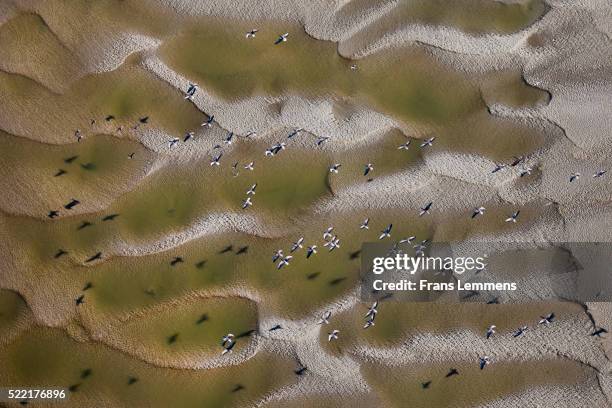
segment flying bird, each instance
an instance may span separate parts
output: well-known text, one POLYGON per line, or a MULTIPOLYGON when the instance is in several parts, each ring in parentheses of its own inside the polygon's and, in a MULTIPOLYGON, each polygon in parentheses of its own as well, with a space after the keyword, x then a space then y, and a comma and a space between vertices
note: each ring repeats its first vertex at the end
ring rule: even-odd
POLYGON ((324 244, 325 247, 328 247, 330 253, 333 250, 340 247, 340 240, 336 237, 334 236, 332 239, 324 244))
POLYGON ((323 235, 323 239, 327 241, 328 240, 334 237, 333 236, 331 233, 335 227, 331 226, 324 231, 323 235))
POLYGON ((194 137, 194 132, 190 131, 192 132, 187 132, 184 137, 183 140, 183 142, 186 142, 194 137))
POLYGON ((479 207, 475 208, 473 212, 471 217, 472 219, 475 218, 480 215, 484 214, 485 208, 485 207, 480 206, 482 207, 479 207))
POLYGON ((279 36, 277 39, 274 43, 276 45, 280 44, 280 43, 288 41, 287 40, 287 36, 288 38, 289 33, 285 33, 280 35, 279 36))
POLYGON ((335 328, 332 332, 328 333, 328 341, 330 342, 333 340, 337 340, 339 335, 340 331, 336 329, 335 328))
POLYGON ((369 218, 366 218, 361 224, 359 228, 362 229, 369 229, 369 218))
POLYGON ((252 171, 254 170, 254 162, 251 162, 247 164, 244 167, 244 169, 252 171))
POLYGON ((517 219, 520 213, 520 210, 519 210, 517 211, 516 211, 509 217, 505 219, 505 222, 509 222, 516 223, 517 221, 517 219))
POLYGON ((187 99, 191 100, 195 94, 198 88, 198 85, 190 82, 184 98, 187 99))
POLYGON ((175 138, 170 139, 168 142, 168 146, 171 148, 177 145, 180 140, 180 139, 175 137, 175 138))
POLYGON ((366 318, 375 316, 378 312, 377 310, 378 302, 379 301, 375 301, 371 307, 370 307, 365 315, 366 318))
POLYGON ((599 178, 603 176, 607 173, 607 170, 600 170, 595 173, 594 173, 592 177, 595 178, 599 178))
POLYGON ((428 146, 432 146, 434 141, 436 138, 437 137, 432 137, 430 138, 425 140, 421 143, 420 147, 423 148, 428 146))
POLYGON ((513 337, 516 338, 521 336, 525 333, 528 328, 527 326, 524 326, 519 328, 513 333, 513 337))
POLYGON ((256 183, 252 185, 246 193, 248 195, 253 195, 255 194, 256 186, 257 188, 257 183, 256 183))
POLYGON ((75 300, 75 302, 77 306, 83 304, 84 302, 84 296, 86 295, 82 294, 75 300))
POLYGON ((317 247, 317 245, 312 245, 307 248, 307 253, 306 258, 310 258, 312 255, 317 253, 316 249, 317 247))
POLYGON ((551 324, 555 317, 555 313, 551 313, 545 316, 540 316, 541 320, 540 319, 539 324, 551 324))
POLYGON ((243 201, 242 205, 242 209, 246 209, 248 207, 253 205, 252 201, 250 196, 243 201))
POLYGON ((398 150, 408 150, 411 143, 411 142, 410 138, 408 141, 404 143, 399 146, 398 145, 398 150))
POLYGON ((504 164, 496 164, 494 170, 493 168, 492 173, 495 173, 500 171, 504 169, 507 166, 504 164))
POLYGON ((331 173, 335 173, 337 174, 339 169, 341 166, 341 164, 337 163, 335 164, 334 164, 329 168, 329 172, 331 173))
POLYGON ((379 236, 379 240, 381 240, 384 238, 390 237, 393 224, 389 224, 382 232, 381 230, 381 235, 379 236))
POLYGON ((426 206, 420 208, 419 216, 422 216, 426 214, 429 214, 429 212, 433 204, 433 202, 429 202, 429 203, 425 205, 426 206))
POLYGON ((214 120, 214 115, 211 115, 206 121, 201 124, 202 127, 206 127, 210 128, 211 127, 214 120))
POLYGON ((329 138, 330 137, 324 136, 319 136, 316 142, 316 145, 319 146, 323 145, 329 138))
POLYGON ((276 261, 284 256, 283 251, 282 249, 278 249, 274 254, 272 258, 272 262, 275 263, 276 261))
POLYGON ((289 266, 289 263, 293 256, 289 255, 287 256, 286 256, 279 262, 277 266, 277 270, 279 270, 285 266, 289 266))
POLYGON ((255 38, 258 31, 258 29, 253 29, 246 33, 245 37, 248 38, 255 38))
POLYGON ((317 324, 329 324, 329 320, 331 316, 331 311, 326 311, 322 316, 320 320, 319 320, 317 324))
POLYGON ((215 157, 214 156, 211 162, 210 161, 210 166, 214 166, 212 165, 219 166, 220 164, 220 160, 223 155, 223 153, 219 153, 219 155, 215 157))
POLYGON ((490 362, 490 360, 488 356, 482 356, 484 357, 479 357, 479 366, 482 371, 490 362))
POLYGON ((303 128, 296 128, 289 133, 288 138, 289 139, 291 139, 296 136, 302 131, 303 131, 303 128))
POLYGON ((533 169, 531 167, 527 167, 523 169, 522 169, 519 175, 521 177, 523 177, 527 175, 531 175, 531 173, 533 169))
POLYGON ((303 248, 304 237, 300 237, 296 242, 294 242, 291 248, 290 252, 294 252, 299 249, 303 248))

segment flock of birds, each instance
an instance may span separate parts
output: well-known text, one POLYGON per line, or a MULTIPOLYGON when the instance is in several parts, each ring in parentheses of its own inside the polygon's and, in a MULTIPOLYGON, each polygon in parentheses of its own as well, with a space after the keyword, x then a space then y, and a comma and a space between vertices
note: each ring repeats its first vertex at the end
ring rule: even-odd
MULTIPOLYGON (((300 236, 291 246, 288 255, 280 248, 272 255, 272 261, 278 270, 288 267, 296 252, 304 248, 305 238, 300 236)), ((522 177, 529 176, 534 169, 525 164, 525 157, 514 157, 509 164, 497 163, 491 173, 497 173, 509 167, 522 166, 518 176, 522 177)), ((323 246, 331 252, 340 247, 340 238, 333 232, 335 227, 329 227, 323 233, 323 246)), ((375 320, 378 315, 379 304, 377 300, 368 309, 364 316, 365 320, 363 328, 367 329, 375 326, 375 320)), ((229 333, 221 338, 222 355, 232 352, 236 342, 236 335, 229 333)), ((278 142, 265 150, 264 157, 274 157, 287 148, 287 142, 278 142)), ((254 183, 246 192, 246 196, 241 205, 242 210, 252 206, 258 184, 254 183)), ((184 98, 191 101, 199 88, 196 83, 189 83, 184 98)), ((220 166, 224 151, 219 151, 211 157, 210 166, 220 166)), ((418 209, 419 217, 430 214, 434 202, 429 202, 418 209)), ((379 240, 391 237, 393 224, 390 224, 380 232, 379 240)), ((326 311, 317 322, 320 325, 330 325, 331 311, 326 311)), ((431 148, 437 137, 430 137, 420 142, 420 149, 431 148)), ((555 318, 555 313, 540 317, 539 325, 549 325, 555 318)), ((339 340, 340 332, 337 328, 327 333, 327 340, 330 342, 339 340)), ((492 362, 487 355, 478 357, 478 364, 481 370, 492 362)), ((81 201, 73 198, 62 207, 67 211, 73 210, 81 201)), ((306 259, 310 258, 317 253, 317 244, 306 246, 306 259)), ((225 146, 231 145, 236 137, 230 130, 222 141, 225 146)), ((363 167, 363 176, 369 176, 374 170, 374 163, 366 163, 363 167)), ((505 218, 505 222, 516 223, 521 210, 517 210, 505 218)), ((481 216, 485 213, 485 207, 480 206, 473 209, 471 219, 481 216)), ((342 166, 342 163, 333 163, 329 168, 329 174, 338 174, 342 166)), ((204 128, 212 128, 214 121, 214 115, 210 115, 200 126, 204 128)), ((523 336, 528 329, 527 325, 519 328, 511 334, 515 338, 523 336)), ((287 42, 289 33, 279 34, 274 44, 278 45, 287 42)), ((424 240, 413 247, 422 255, 429 240, 424 240)), ((303 132, 303 128, 295 128, 288 134, 287 139, 291 140, 303 132)), ((170 148, 178 147, 182 140, 175 137, 166 142, 170 148)), ((102 259, 102 252, 97 252, 83 262, 88 263, 102 259)), ((495 335, 497 326, 491 325, 485 333, 487 340, 495 335)), ((148 123, 150 117, 146 116, 139 118, 133 129, 148 123)), ((194 139, 195 133, 191 131, 186 133, 182 139, 183 144, 194 139)), ((408 139, 405 143, 399 145, 396 149, 408 151, 413 139, 408 139)), ((47 216, 52 219, 59 217, 61 210, 53 209, 48 212, 47 216)), ((315 145, 320 146, 327 142, 330 138, 326 136, 319 136, 315 145)), ((602 178, 608 170, 600 169, 593 174, 592 178, 602 178)), ((255 161, 251 161, 243 165, 244 170, 254 171, 255 161)), ((607 332, 605 328, 598 328, 590 335, 598 337, 607 332)), ((253 29, 244 35, 248 40, 256 37, 258 30, 253 29)), ((370 219, 366 218, 358 227, 362 230, 368 230, 370 219)), ((80 294, 75 300, 77 307, 85 302, 85 294, 80 294)), ((81 142, 84 136, 79 128, 74 133, 76 141, 81 142)), ((571 183, 579 180, 581 173, 573 173, 568 177, 571 183)), ((412 236, 399 240, 397 244, 410 243, 416 238, 412 236)), ((120 214, 112 214, 104 217, 101 221, 112 221, 120 214)), ((446 377, 460 374, 457 369, 451 368, 446 377)), ((67 251, 59 249, 55 255, 55 259, 65 255, 67 251)), ((64 160, 66 164, 72 163, 78 156, 73 156, 64 160)), ((67 173, 66 169, 61 169, 54 175, 58 177, 67 173)), ((104 118, 108 123, 116 118, 112 115, 108 115, 104 118)), ((429 388, 431 381, 421 383, 423 389, 429 388)), ((248 138, 257 134, 251 130, 243 137, 248 138)), ((83 289, 84 292, 93 286, 88 282, 83 289)), ((85 222, 78 229, 84 228, 93 224, 85 222)), ((283 329, 279 324, 269 330, 283 329)), ((237 162, 232 167, 237 175, 237 162)), ((132 159, 135 153, 130 153, 127 158, 132 159)), ((218 144, 213 149, 221 149, 222 145, 218 144)), ((356 64, 350 67, 356 70, 356 64)))

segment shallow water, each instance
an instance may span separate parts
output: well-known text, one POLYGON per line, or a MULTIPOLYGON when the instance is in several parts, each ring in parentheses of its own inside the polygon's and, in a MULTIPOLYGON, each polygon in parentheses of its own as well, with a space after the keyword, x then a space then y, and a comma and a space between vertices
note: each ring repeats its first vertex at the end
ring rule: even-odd
POLYGON ((438 407, 475 406, 515 394, 535 386, 575 385, 587 380, 590 371, 576 362, 556 360, 517 362, 493 362, 481 371, 478 366, 478 356, 474 353, 473 362, 450 361, 444 364, 415 365, 411 364, 391 370, 386 366, 374 363, 362 366, 362 372, 380 394, 382 399, 393 406, 438 407), (459 370, 459 375, 448 378, 444 378, 451 367, 459 370), (428 389, 423 389, 420 383, 432 381, 428 389))
POLYGON ((271 390, 294 381, 293 364, 277 355, 262 353, 241 365, 203 371, 183 370, 156 367, 98 344, 77 342, 67 337, 60 329, 38 328, 23 334, 7 347, 0 350, 0 362, 3 367, 0 377, 0 381, 7 386, 31 386, 66 387, 78 385, 77 391, 70 393, 71 404, 83 405, 96 400, 107 406, 132 406, 139 405, 164 407, 173 406, 243 406, 258 399, 271 390), (138 380, 129 385, 130 377, 138 380), (90 375, 84 375, 84 370, 90 370, 90 375), (234 391, 239 384, 244 388, 234 391))

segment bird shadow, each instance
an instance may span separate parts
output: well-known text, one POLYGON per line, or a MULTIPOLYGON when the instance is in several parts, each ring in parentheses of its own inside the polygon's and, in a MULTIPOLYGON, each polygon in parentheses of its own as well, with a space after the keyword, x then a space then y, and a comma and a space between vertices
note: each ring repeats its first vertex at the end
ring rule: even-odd
POLYGON ((346 277, 342 277, 334 279, 330 281, 329 280, 329 285, 332 286, 338 285, 340 283, 347 279, 346 277))

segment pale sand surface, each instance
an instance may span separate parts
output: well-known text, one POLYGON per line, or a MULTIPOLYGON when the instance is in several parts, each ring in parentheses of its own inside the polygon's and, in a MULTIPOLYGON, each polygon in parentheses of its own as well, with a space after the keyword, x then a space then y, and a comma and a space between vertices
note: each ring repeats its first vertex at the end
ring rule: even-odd
POLYGON ((608 1, 505 1, 465 0, 436 9, 438 2, 379 1, 101 0, 91 7, 83 1, 15 0, 0 3, 0 256, 0 385, 79 385, 70 406, 341 406, 605 407, 612 401, 612 342, 588 335, 597 327, 612 328, 611 303, 520 305, 484 312, 444 304, 431 318, 423 305, 381 303, 379 322, 364 335, 360 323, 368 305, 359 300, 358 261, 347 259, 393 219, 395 239, 415 233, 420 239, 500 241, 497 250, 506 249, 504 242, 612 241, 612 184, 610 174, 596 180, 590 176, 599 169, 612 169, 612 39, 612 4, 608 1), (276 271, 269 256, 302 236, 321 251, 307 263, 301 251, 288 269, 276 271), (534 170, 530 177, 519 177, 520 166, 492 174, 491 168, 521 154, 534 170), (330 255, 322 246, 321 233, 332 224, 342 240, 342 248, 330 255), (275 158, 264 157, 264 151, 297 127, 305 129, 275 158), (217 169, 208 163, 229 130, 236 135, 217 169), (233 352, 221 357, 219 341, 227 331, 241 335, 233 352), (259 182, 252 209, 240 211, 243 193, 253 182, 259 182), (540 315, 555 310, 558 318, 550 327, 534 327, 540 315), (194 130, 194 140, 171 149, 166 142, 194 130), (397 156, 396 145, 412 137, 410 156, 397 156), (192 101, 182 99, 190 80, 201 85, 192 101), (476 224, 469 219, 473 207, 487 206, 487 213, 476 224), (375 164, 372 181, 366 183, 360 172, 369 160, 375 164), (345 172, 328 179, 327 166, 342 161, 345 172), (520 207, 522 219, 515 225, 503 224, 503 219, 520 207), (500 330, 490 342, 483 338, 487 325, 497 323, 500 330), (418 208, 433 200, 432 216, 418 219, 418 208), (73 197, 83 202, 67 215, 62 206, 73 197), (327 343, 327 332, 341 326, 340 341, 327 343), (533 328, 517 340, 509 333, 525 324, 533 328), (437 135, 433 148, 418 150, 419 141, 437 135), (332 310, 331 325, 317 326, 319 315, 332 310), (508 17, 519 4, 532 3, 533 10, 508 17), (370 216, 371 230, 358 236, 357 225, 370 216), (479 372, 478 357, 487 354, 493 364, 479 372), (274 49, 273 39, 289 30, 289 40, 274 49), (261 30, 250 44, 243 34, 251 27, 261 30), (402 92, 404 82, 420 90, 418 97, 402 92), (463 372, 451 380, 443 377, 451 366, 463 372), (83 263, 99 250, 105 254, 100 262, 83 263), (62 209, 59 220, 47 219, 49 209, 62 209), (212 114, 216 123, 209 129, 198 126, 212 114), (325 146, 314 148, 318 136, 331 137, 325 146), (572 172, 582 173, 579 183, 567 183, 572 172), (238 161, 241 174, 232 178, 231 164, 238 161), (133 129, 139 118, 148 115, 151 122, 133 129), (82 130, 86 140, 76 144, 74 130, 82 130), (73 299, 85 292, 85 303, 77 308, 73 299), (254 159, 254 176, 241 167, 254 159), (53 260, 59 246, 70 254, 53 260), (102 222, 102 217, 118 212, 117 220, 102 222), (425 380, 432 380, 431 390, 420 389, 425 380), (259 47, 249 58, 247 44, 259 47), (174 257, 184 258, 184 262, 170 267, 174 257), (60 167, 69 173, 53 178, 60 167), (223 70, 239 73, 226 79, 223 70), (250 141, 241 137, 256 130, 250 141), (94 224, 78 231, 84 221, 94 224), (130 375, 139 381, 127 386, 130 375))

